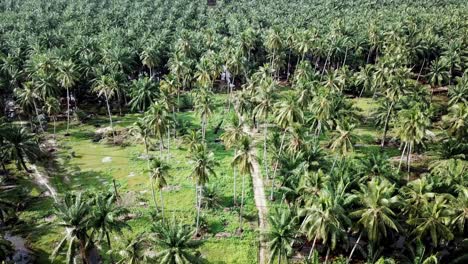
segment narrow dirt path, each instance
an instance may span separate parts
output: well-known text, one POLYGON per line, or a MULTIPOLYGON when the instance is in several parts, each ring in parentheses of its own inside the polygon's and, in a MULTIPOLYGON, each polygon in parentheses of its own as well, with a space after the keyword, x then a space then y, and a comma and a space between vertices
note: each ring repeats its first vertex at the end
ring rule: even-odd
POLYGON ((36 165, 30 165, 31 170, 32 169, 34 180, 38 185, 45 187, 48 191, 49 192, 45 194, 53 198, 55 202, 58 202, 57 197, 57 192, 55 188, 51 185, 49 180, 49 176, 44 172, 39 171, 39 170, 36 165))
MULTIPOLYGON (((261 234, 265 233, 267 230, 267 224, 268 226, 267 217, 268 213, 267 206, 267 201, 265 193, 261 170, 259 164, 256 159, 252 164, 253 166, 252 179, 254 194, 254 199, 258 212, 259 227, 261 234)), ((266 242, 262 239, 260 239, 259 248, 259 264, 263 264, 267 263, 267 249, 266 242)), ((254 137, 255 135, 248 126, 244 126, 244 131, 248 134, 254 137)), ((255 146, 254 150, 259 157, 257 148, 255 146)))

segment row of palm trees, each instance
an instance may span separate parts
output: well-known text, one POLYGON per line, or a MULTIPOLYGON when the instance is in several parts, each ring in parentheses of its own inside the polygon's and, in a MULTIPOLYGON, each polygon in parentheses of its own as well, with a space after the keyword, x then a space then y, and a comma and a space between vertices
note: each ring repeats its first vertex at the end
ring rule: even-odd
POLYGON ((119 205, 119 200, 114 194, 100 193, 93 196, 81 193, 67 194, 55 209, 58 225, 65 229, 64 237, 51 255, 51 260, 55 259, 62 250, 66 249, 66 263, 73 263, 78 255, 83 263, 97 263, 101 258, 101 254, 105 254, 111 263, 141 263, 151 261, 158 261, 158 263, 196 263, 199 257, 194 250, 201 243, 192 241, 194 230, 188 226, 179 223, 174 219, 166 222, 156 221, 150 234, 139 234, 129 237, 123 234, 131 227, 123 220, 128 211, 119 205), (110 242, 116 239, 110 239, 114 234, 124 238, 124 242, 120 246, 121 250, 117 250, 110 242), (97 246, 107 248, 108 252, 99 252, 97 246))

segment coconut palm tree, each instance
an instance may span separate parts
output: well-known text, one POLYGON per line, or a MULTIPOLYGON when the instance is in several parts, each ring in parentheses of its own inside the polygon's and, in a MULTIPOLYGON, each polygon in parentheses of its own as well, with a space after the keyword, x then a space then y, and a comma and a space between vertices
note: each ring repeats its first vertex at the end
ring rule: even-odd
POLYGON ((192 240, 195 231, 187 225, 180 224, 173 220, 168 222, 156 224, 153 229, 154 233, 154 241, 160 250, 155 257, 159 264, 175 264, 196 263, 200 262, 199 258, 194 254, 194 249, 200 245, 200 242, 192 240))
POLYGON ((416 143, 417 144, 421 144, 426 134, 427 129, 430 123, 430 121, 426 113, 423 111, 416 105, 416 106, 410 109, 400 111, 398 115, 397 134, 404 146, 401 157, 400 161, 399 168, 400 169, 404 153, 407 149, 407 153, 408 179, 409 177, 411 159, 410 157, 416 143))
POLYGON ((150 166, 150 177, 152 192, 153 199, 156 209, 157 205, 155 195, 155 184, 158 191, 159 189, 161 204, 161 209, 162 217, 164 217, 164 209, 163 188, 168 185, 167 184, 167 179, 169 176, 169 172, 170 166, 165 163, 159 159, 155 159, 151 161, 150 166))
POLYGON ((166 104, 159 100, 155 102, 145 114, 148 123, 152 130, 153 136, 154 134, 159 141, 160 158, 162 159, 164 137, 167 132, 167 129, 170 125, 171 117, 169 111, 166 104))
POLYGON ((442 59, 436 59, 431 63, 430 67, 429 72, 426 77, 427 77, 428 81, 432 86, 433 87, 438 86, 436 85, 441 86, 445 81, 449 80, 450 76, 449 75, 449 71, 447 70, 448 66, 446 61, 442 59))
POLYGON ((245 179, 247 175, 251 176, 254 170, 253 163, 256 162, 257 158, 254 152, 254 146, 251 138, 247 134, 240 139, 238 149, 236 154, 232 162, 233 165, 238 167, 239 171, 242 175, 242 191, 240 213, 240 226, 242 230, 243 217, 242 219, 243 210, 245 195, 245 179))
POLYGON ((55 206, 55 213, 58 219, 57 224, 59 226, 65 228, 65 234, 51 255, 51 259, 54 260, 59 252, 67 245, 66 262, 71 264, 78 250, 83 263, 89 263, 90 254, 90 250, 93 244, 88 234, 90 227, 91 216, 90 213, 91 207, 89 203, 83 198, 81 192, 76 195, 67 194, 62 202, 55 206))
POLYGON ((449 226, 452 220, 450 216, 449 205, 447 198, 443 195, 436 195, 433 201, 428 203, 424 203, 422 207, 419 208, 419 211, 417 216, 408 220, 407 223, 414 227, 412 234, 416 236, 419 240, 429 235, 433 244, 436 248, 439 244, 441 238, 447 241, 453 240, 454 236, 449 226))
MULTIPOLYGON (((112 251, 112 248, 110 236, 111 233, 115 233, 122 234, 122 229, 131 227, 127 223, 123 221, 121 217, 127 212, 127 210, 116 205, 115 202, 116 199, 114 195, 102 194, 98 194, 94 199, 92 206, 91 215, 90 228, 93 230, 92 233, 93 234, 97 233, 98 237, 98 241, 102 241, 105 237, 108 249, 112 251)), ((110 254, 111 262, 114 263, 113 259, 112 254, 110 254)))
POLYGON ((210 177, 216 177, 215 168, 219 163, 215 160, 214 153, 208 150, 206 144, 201 144, 196 146, 190 157, 190 162, 194 165, 190 176, 194 180, 196 184, 197 208, 196 233, 199 234, 199 222, 201 206, 202 199, 203 193, 202 193, 204 185, 209 182, 210 177))
POLYGON ((260 84, 260 89, 256 98, 255 99, 257 104, 254 109, 254 114, 259 116, 263 118, 264 133, 263 156, 263 162, 265 170, 265 174, 267 178, 269 177, 267 159, 267 149, 268 127, 268 120, 269 114, 273 111, 274 107, 275 93, 276 83, 271 77, 260 84))
POLYGON ((391 207, 395 206, 398 202, 398 197, 394 195, 395 187, 386 181, 375 178, 365 184, 360 184, 360 191, 355 194, 359 208, 348 215, 359 220, 356 223, 356 228, 360 231, 360 235, 353 248, 348 259, 348 262, 352 257, 355 249, 361 238, 363 233, 367 234, 367 236, 372 245, 375 245, 382 237, 387 237, 390 228, 399 233, 400 228, 396 219, 396 214, 391 207))
POLYGON ((285 258, 287 259, 293 251, 292 245, 295 239, 295 235, 297 228, 297 217, 288 209, 280 209, 276 208, 271 211, 268 217, 269 223, 269 229, 265 235, 270 253, 269 263, 273 263, 276 257, 279 264, 285 258))
MULTIPOLYGON (((283 131, 278 155, 282 155, 281 154, 283 150, 284 144, 287 128, 291 126, 295 123, 303 123, 304 119, 304 114, 302 110, 295 97, 290 96, 276 103, 275 108, 275 122, 283 131)), ((275 181, 278 165, 278 161, 276 161, 273 174, 271 192, 270 196, 270 200, 273 200, 274 186, 274 179, 275 181)))
POLYGON ((76 65, 70 60, 65 61, 61 60, 57 65, 57 69, 55 78, 62 88, 66 90, 67 98, 67 128, 66 133, 68 133, 70 124, 70 90, 75 85, 79 78, 79 73, 76 65))
POLYGON ((443 120, 445 124, 448 128, 447 131, 450 136, 454 137, 462 142, 468 135, 468 103, 460 103, 454 105, 450 107, 448 115, 444 116, 443 120))
MULTIPOLYGON (((227 148, 234 148, 234 156, 238 155, 237 154, 238 143, 246 134, 244 130, 244 124, 236 114, 231 115, 231 122, 225 127, 224 132, 221 136, 221 138, 224 142, 227 148)), ((237 166, 233 166, 233 195, 234 205, 237 205, 237 193, 236 189, 237 183, 237 166)))
POLYGON ((213 94, 212 92, 204 88, 200 89, 196 92, 196 98, 195 111, 199 114, 201 118, 202 134, 202 140, 205 141, 206 133, 206 129, 208 121, 208 119, 212 114, 214 107, 212 100, 213 94))
POLYGON ((146 66, 148 68, 149 72, 149 78, 152 79, 153 77, 153 69, 158 66, 160 58, 160 54, 157 43, 150 43, 150 45, 146 46, 140 54, 140 58, 142 65, 146 66))
POLYGON ((40 132, 44 132, 44 128, 42 123, 42 119, 39 114, 39 108, 38 104, 42 99, 39 92, 35 86, 33 82, 25 82, 22 89, 18 88, 15 89, 15 95, 20 106, 22 107, 23 111, 27 112, 28 114, 32 115, 33 111, 36 116, 38 123, 39 121, 39 126, 40 132))
POLYGON ((114 141, 115 139, 115 133, 113 129, 112 115, 110 106, 109 101, 115 96, 119 89, 119 85, 117 81, 112 76, 108 75, 102 75, 101 77, 95 80, 93 90, 97 95, 99 97, 103 96, 105 100, 107 108, 108 116, 109 116, 110 128, 111 129, 114 136, 114 141))
POLYGON ((146 159, 149 160, 149 149, 150 141, 151 129, 148 123, 148 117, 144 117, 137 118, 137 120, 132 126, 130 129, 130 134, 134 136, 137 140, 142 140, 143 142, 145 151, 146 159))
POLYGON ((457 227, 460 234, 464 234, 462 233, 467 229, 468 217, 468 188, 460 186, 458 192, 457 196, 453 199, 451 199, 452 206, 450 206, 449 210, 453 210, 453 212, 451 212, 453 217, 452 224, 457 227))
POLYGON ((145 76, 141 76, 137 79, 132 81, 130 88, 130 95, 132 99, 130 100, 129 104, 132 110, 137 110, 141 112, 146 111, 154 102, 158 96, 159 91, 157 85, 149 77, 145 76))
POLYGON ((334 190, 331 186, 321 189, 316 199, 311 200, 311 204, 307 205, 301 213, 306 215, 301 225, 301 228, 310 241, 313 237, 313 243, 308 258, 310 259, 315 248, 316 241, 321 239, 323 244, 329 243, 326 259, 328 260, 328 257, 330 250, 335 248, 339 239, 343 237, 345 233, 345 227, 350 224, 350 222, 342 206, 341 195, 334 190))

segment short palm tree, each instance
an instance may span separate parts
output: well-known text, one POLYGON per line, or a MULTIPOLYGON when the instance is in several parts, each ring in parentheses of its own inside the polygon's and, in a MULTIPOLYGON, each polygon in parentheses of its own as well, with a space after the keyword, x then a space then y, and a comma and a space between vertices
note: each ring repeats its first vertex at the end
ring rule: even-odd
POLYGON ((269 230, 265 233, 268 247, 270 252, 270 256, 269 263, 273 263, 276 257, 279 264, 285 258, 287 259, 293 251, 292 246, 296 237, 297 223, 297 217, 292 213, 290 209, 281 209, 275 208, 268 217, 269 223, 269 230))
POLYGON ((0 148, 4 154, 12 160, 15 160, 19 169, 23 169, 29 171, 28 167, 26 165, 26 159, 32 164, 42 156, 42 152, 39 146, 38 142, 33 134, 29 133, 25 128, 14 125, 10 125, 5 127, 4 127, 2 135, 5 144, 3 144, 0 148))
POLYGON ((148 249, 150 246, 150 241, 142 234, 138 234, 133 238, 126 238, 124 241, 124 248, 118 251, 120 259, 117 263, 122 264, 139 264, 148 263, 150 253, 148 249))
POLYGON ((159 140, 159 144, 160 158, 162 158, 163 154, 163 144, 164 136, 166 135, 168 127, 170 126, 171 118, 169 110, 164 102, 160 101, 156 101, 145 114, 145 117, 152 131, 154 136, 159 140))
POLYGON ((167 187, 167 179, 169 176, 169 172, 170 166, 163 162, 163 161, 159 159, 155 159, 150 162, 150 177, 152 192, 153 199, 155 207, 157 208, 157 206, 155 194, 155 187, 157 188, 160 194, 161 206, 161 211, 163 218, 164 216, 164 207, 163 190, 162 190, 166 185, 167 187))
POLYGON ((450 215, 449 204, 447 198, 443 195, 437 195, 434 200, 428 203, 424 203, 415 217, 408 220, 409 224, 414 227, 412 234, 416 236, 419 240, 426 236, 430 236, 432 242, 435 247, 438 246, 441 238, 447 241, 453 240, 454 236, 449 226, 451 223, 452 219, 450 215))
MULTIPOLYGON (((115 204, 116 200, 113 195, 103 194, 98 194, 95 198, 93 202, 93 207, 91 213, 91 217, 90 226, 93 230, 93 234, 97 233, 98 237, 98 241, 102 241, 105 238, 109 250, 112 250, 110 235, 111 233, 115 233, 122 234, 122 230, 130 227, 120 218, 128 211, 120 207, 115 204)), ((113 263, 112 254, 111 259, 113 263)))
POLYGON ((199 259, 194 254, 194 249, 201 244, 197 241, 192 240, 195 231, 187 225, 179 224, 174 220, 164 223, 158 223, 153 227, 154 235, 154 240, 157 246, 162 249, 156 254, 156 260, 162 264, 177 264, 200 263, 199 259))
POLYGON ((90 214, 91 208, 89 202, 85 201, 80 192, 79 194, 75 195, 68 194, 64 199, 63 202, 55 206, 55 212, 58 219, 58 226, 65 228, 65 234, 63 238, 52 253, 51 258, 54 259, 61 250, 68 244, 66 256, 66 262, 71 264, 78 251, 84 264, 88 263, 90 248, 92 242, 88 234, 90 226, 91 215, 90 214))

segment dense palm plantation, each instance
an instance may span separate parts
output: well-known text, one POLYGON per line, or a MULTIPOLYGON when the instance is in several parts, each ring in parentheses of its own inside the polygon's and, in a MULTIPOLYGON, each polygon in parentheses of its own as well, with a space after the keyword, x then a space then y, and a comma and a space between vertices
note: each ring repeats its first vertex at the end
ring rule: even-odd
POLYGON ((17 263, 27 254, 27 263, 415 263, 466 263, 468 259, 468 24, 468 3, 459 0, 437 1, 410 0, 382 1, 295 0, 250 1, 86 0, 15 1, 0 1, 0 228, 0 262, 17 263))

